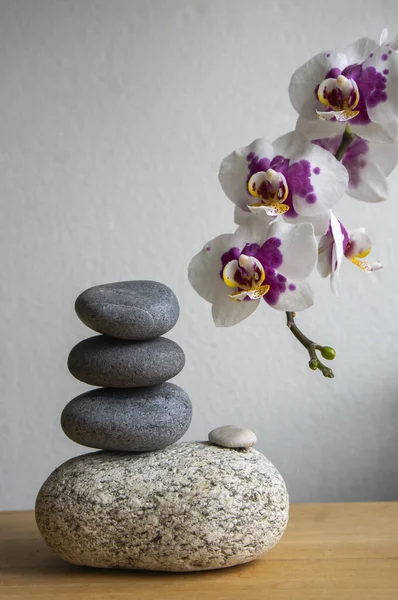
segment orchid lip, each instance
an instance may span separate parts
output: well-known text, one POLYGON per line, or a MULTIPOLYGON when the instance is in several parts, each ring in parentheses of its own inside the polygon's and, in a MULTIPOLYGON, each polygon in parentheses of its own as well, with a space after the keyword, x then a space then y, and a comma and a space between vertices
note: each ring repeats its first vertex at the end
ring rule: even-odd
POLYGON ((339 122, 347 121, 354 118, 359 115, 360 110, 355 110, 359 103, 360 96, 358 87, 356 81, 348 78, 341 74, 336 78, 328 78, 321 82, 317 92, 318 100, 330 110, 324 111, 316 111, 318 116, 322 120, 329 120, 334 119, 339 122))
POLYGON ((284 203, 289 193, 289 188, 285 176, 281 173, 271 168, 266 171, 260 171, 251 176, 247 185, 249 194, 255 198, 259 198, 259 202, 252 203, 247 205, 250 211, 255 214, 264 210, 269 216, 276 216, 279 214, 283 214, 289 210, 289 206, 284 203))
POLYGON ((236 301, 253 300, 258 299, 265 295, 270 290, 270 285, 264 283, 266 276, 264 268, 259 260, 252 256, 241 254, 239 258, 228 262, 225 266, 222 273, 223 280, 228 287, 239 289, 228 296, 232 299, 236 301))

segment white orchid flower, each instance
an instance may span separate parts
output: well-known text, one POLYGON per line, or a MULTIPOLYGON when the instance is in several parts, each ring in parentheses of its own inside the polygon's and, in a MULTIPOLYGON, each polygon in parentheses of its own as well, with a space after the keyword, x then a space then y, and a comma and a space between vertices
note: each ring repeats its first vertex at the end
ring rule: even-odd
POLYGON ((353 132, 366 139, 377 141, 395 141, 398 137, 398 55, 395 49, 395 40, 390 44, 384 44, 386 33, 383 31, 380 45, 372 39, 362 38, 349 47, 344 52, 330 51, 320 53, 303 65, 293 74, 289 88, 289 93, 292 104, 301 117, 313 122, 319 118, 332 122, 338 133, 349 123, 353 132))
MULTIPOLYGON (((398 142, 388 142, 384 143, 374 142, 355 136, 346 150, 341 162, 348 171, 349 179, 347 194, 355 198, 368 202, 379 202, 387 199, 389 192, 387 178, 398 164, 398 142)), ((343 132, 338 133, 332 122, 324 123, 320 121, 307 121, 300 117, 297 122, 297 129, 302 132, 315 144, 335 154, 342 140, 343 132)))
POLYGON ((382 268, 382 264, 378 261, 363 261, 371 252, 372 246, 371 238, 366 232, 364 228, 359 228, 348 232, 340 221, 333 214, 331 217, 329 231, 320 239, 319 246, 318 270, 322 277, 331 277, 331 284, 333 291, 336 291, 336 280, 342 261, 344 257, 366 272, 372 272, 382 268))
POLYGON ((344 166, 325 150, 312 144, 304 134, 296 130, 279 138, 272 144, 264 139, 257 139, 248 146, 238 149, 224 159, 220 167, 219 178, 222 187, 227 196, 240 209, 260 216, 269 221, 281 214, 290 223, 313 222, 317 234, 321 235, 327 231, 331 209, 343 195, 348 186, 348 174, 344 166))
POLYGON ((188 272, 189 281, 198 294, 212 304, 212 312, 214 321, 217 326, 233 326, 249 316, 258 306, 262 298, 271 307, 281 311, 302 311, 313 304, 313 294, 305 280, 315 267, 317 260, 317 245, 312 226, 309 222, 293 226, 278 220, 267 227, 263 221, 254 218, 239 227, 234 234, 224 234, 207 243, 203 248, 191 261, 188 272))

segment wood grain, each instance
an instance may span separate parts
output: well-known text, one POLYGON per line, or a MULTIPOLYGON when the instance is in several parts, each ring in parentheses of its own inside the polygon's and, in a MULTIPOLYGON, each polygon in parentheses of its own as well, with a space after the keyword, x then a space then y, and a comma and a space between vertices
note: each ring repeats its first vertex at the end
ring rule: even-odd
POLYGON ((222 570, 188 574, 173 574, 129 571, 112 571, 75 567, 62 561, 49 550, 39 536, 32 512, 16 512, 0 513, 0 600, 81 600, 239 600, 398 600, 398 503, 353 503, 348 504, 305 504, 292 506, 290 523, 283 539, 274 550, 263 558, 246 565, 222 570))

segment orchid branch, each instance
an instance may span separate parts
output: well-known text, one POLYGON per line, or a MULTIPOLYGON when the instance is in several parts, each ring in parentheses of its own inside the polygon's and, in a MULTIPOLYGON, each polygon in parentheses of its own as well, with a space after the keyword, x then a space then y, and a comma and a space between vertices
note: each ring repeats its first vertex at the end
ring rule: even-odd
POLYGON ((308 338, 304 334, 297 326, 295 322, 295 313, 291 312, 286 312, 287 320, 287 326, 296 338, 307 350, 310 358, 309 367, 313 370, 319 369, 326 378, 333 378, 334 376, 333 370, 322 363, 317 356, 316 351, 320 351, 323 358, 330 360, 334 359, 336 354, 333 348, 326 346, 321 346, 308 338))
POLYGON ((342 160, 346 151, 354 139, 355 135, 348 124, 346 124, 346 127, 340 144, 336 152, 335 157, 338 161, 342 160))
MULTIPOLYGON (((332 370, 321 362, 317 356, 316 351, 320 351, 323 358, 330 360, 334 360, 336 353, 334 349, 330 347, 317 344, 305 336, 301 330, 297 326, 294 319, 296 314, 292 312, 286 312, 287 320, 287 326, 296 338, 307 350, 310 358, 309 367, 313 370, 319 369, 325 377, 333 378, 334 374, 332 370)), ((336 152, 335 157, 338 161, 342 160, 348 148, 355 138, 355 135, 347 123, 339 146, 336 152)))

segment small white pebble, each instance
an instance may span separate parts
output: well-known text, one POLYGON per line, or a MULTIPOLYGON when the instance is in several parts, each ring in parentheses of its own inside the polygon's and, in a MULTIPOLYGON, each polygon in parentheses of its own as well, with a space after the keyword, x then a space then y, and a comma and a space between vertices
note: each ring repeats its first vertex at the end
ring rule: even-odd
POLYGON ((255 434, 251 429, 231 425, 219 427, 213 430, 208 434, 208 438, 211 443, 228 448, 249 448, 255 445, 257 439, 255 434))

